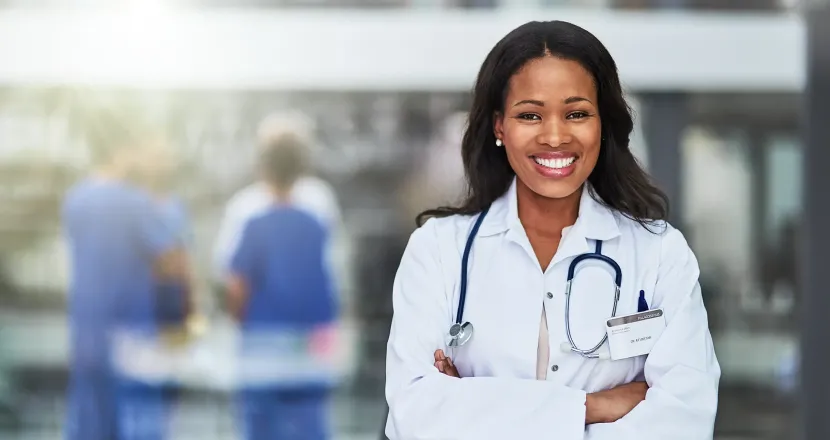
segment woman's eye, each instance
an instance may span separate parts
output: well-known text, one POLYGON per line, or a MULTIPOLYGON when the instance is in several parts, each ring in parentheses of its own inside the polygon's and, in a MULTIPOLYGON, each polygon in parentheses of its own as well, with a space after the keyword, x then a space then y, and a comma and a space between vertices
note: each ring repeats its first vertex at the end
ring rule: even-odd
POLYGON ((574 112, 567 115, 567 119, 581 119, 589 116, 589 114, 585 112, 574 112))
POLYGON ((525 114, 522 114, 518 115, 518 119, 533 121, 539 120, 541 119, 539 115, 535 114, 523 113, 525 114))

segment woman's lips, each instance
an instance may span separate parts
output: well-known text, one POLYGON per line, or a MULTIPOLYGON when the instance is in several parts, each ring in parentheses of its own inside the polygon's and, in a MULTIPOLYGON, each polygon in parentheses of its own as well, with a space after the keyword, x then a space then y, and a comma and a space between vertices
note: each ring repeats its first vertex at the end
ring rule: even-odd
POLYGON ((578 159, 577 155, 573 153, 558 152, 556 153, 542 153, 534 155, 529 158, 533 163, 535 169, 543 176, 547 178, 562 178, 570 176, 575 170, 578 159))

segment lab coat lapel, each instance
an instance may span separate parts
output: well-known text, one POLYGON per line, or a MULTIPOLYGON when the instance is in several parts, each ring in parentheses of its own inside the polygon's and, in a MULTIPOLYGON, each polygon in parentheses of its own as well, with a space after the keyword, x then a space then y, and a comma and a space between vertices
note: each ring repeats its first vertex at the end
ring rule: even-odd
POLYGON ((536 263, 536 258, 535 253, 526 234, 525 230, 518 215, 517 189, 516 179, 514 178, 513 182, 505 197, 503 197, 505 206, 504 213, 504 223, 507 230, 506 238, 510 241, 517 244, 523 248, 528 257, 532 262, 536 263))
POLYGON ((552 267, 560 262, 565 261, 584 253, 592 251, 590 250, 584 231, 584 225, 578 221, 574 226, 567 230, 560 242, 559 246, 549 267, 552 267))
POLYGON ((610 240, 619 236, 620 232, 617 221, 611 210, 595 199, 590 184, 586 183, 581 195, 578 219, 574 225, 563 238, 551 264, 552 266, 560 262, 565 261, 584 253, 595 251, 594 240, 610 240))
POLYGON ((479 236, 485 237, 499 234, 506 233, 505 238, 510 241, 519 245, 533 258, 534 253, 518 216, 516 189, 516 179, 514 178, 508 190, 498 199, 492 205, 490 211, 487 217, 484 221, 479 232, 479 236))

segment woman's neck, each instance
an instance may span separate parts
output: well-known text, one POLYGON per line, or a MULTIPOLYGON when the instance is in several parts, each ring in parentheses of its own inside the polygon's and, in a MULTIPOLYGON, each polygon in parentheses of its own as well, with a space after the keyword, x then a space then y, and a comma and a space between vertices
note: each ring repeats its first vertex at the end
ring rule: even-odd
POLYGON ((517 184, 517 199, 518 215, 521 222, 526 231, 532 231, 543 236, 554 237, 561 237, 562 230, 574 224, 578 216, 582 188, 565 198, 555 199, 542 196, 536 193, 518 179, 517 184))

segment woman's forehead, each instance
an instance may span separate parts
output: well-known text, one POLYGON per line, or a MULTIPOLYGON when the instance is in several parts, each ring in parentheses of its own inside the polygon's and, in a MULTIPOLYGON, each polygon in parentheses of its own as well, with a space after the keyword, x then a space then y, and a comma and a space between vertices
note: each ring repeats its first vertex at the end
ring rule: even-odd
POLYGON ((548 56, 530 61, 510 78, 508 93, 508 100, 515 101, 530 100, 563 102, 570 97, 581 96, 595 103, 596 91, 593 77, 579 62, 571 60, 548 56))

